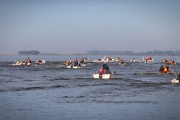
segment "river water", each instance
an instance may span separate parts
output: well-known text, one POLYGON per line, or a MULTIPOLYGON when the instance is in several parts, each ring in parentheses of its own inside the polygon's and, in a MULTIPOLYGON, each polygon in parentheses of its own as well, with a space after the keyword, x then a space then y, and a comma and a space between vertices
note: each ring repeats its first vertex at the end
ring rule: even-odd
MULTIPOLYGON (((43 65, 33 65, 29 67, 25 66, 16 66, 10 65, 17 59, 25 60, 26 56, 0 56, 0 120, 67 120, 119 120, 170 120, 168 119, 176 120, 180 120, 180 84, 171 84, 171 79, 175 78, 175 74, 165 74, 161 75, 157 74, 158 68, 162 65, 161 60, 166 57, 160 56, 154 56, 155 63, 133 63, 129 62, 134 56, 120 56, 128 63, 124 66, 119 66, 117 62, 109 63, 108 64, 111 71, 115 72, 115 78, 107 80, 97 79, 93 79, 92 74, 98 71, 102 64, 103 63, 88 63, 85 67, 78 69, 71 69, 61 66, 62 62, 70 58, 73 60, 77 57, 81 58, 84 56, 28 56, 29 57, 34 61, 40 58, 45 59, 47 62, 43 65)), ((92 60, 104 57, 102 56, 87 56, 92 60)), ((176 68, 180 67, 178 56, 176 68)), ((136 56, 137 59, 142 59, 142 56, 136 56)), ((119 56, 110 56, 114 58, 119 56)), ((171 69, 174 66, 170 66, 171 69)))

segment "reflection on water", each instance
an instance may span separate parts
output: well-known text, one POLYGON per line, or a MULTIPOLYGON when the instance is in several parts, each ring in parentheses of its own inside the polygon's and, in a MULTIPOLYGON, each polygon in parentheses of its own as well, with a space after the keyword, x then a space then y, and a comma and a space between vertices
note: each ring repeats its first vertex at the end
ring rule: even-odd
MULTIPOLYGON (((92 78, 92 74, 99 70, 103 63, 90 63, 86 66, 80 69, 69 69, 61 65, 65 58, 61 59, 51 56, 45 65, 34 65, 30 67, 24 66, 12 66, 12 61, 10 60, 0 62, 0 119, 4 120, 5 119, 12 120, 16 119, 21 120, 27 119, 28 120, 65 119, 84 119, 88 120, 93 119, 97 120, 102 119, 107 120, 111 119, 116 120, 127 119, 131 120, 138 119, 145 119, 149 120, 156 119, 170 120, 168 119, 179 120, 180 116, 180 111, 179 107, 180 103, 180 84, 171 84, 170 80, 174 78, 174 74, 168 74, 158 75, 157 72, 161 64, 161 57, 155 59, 156 62, 152 64, 136 63, 130 63, 129 61, 131 58, 125 55, 123 59, 127 61, 125 66, 119 66, 117 62, 112 63, 108 63, 110 70, 116 73, 115 78, 108 80, 103 80, 99 79, 95 80, 92 78)), ((138 59, 142 59, 140 55, 138 59)), ((71 58, 71 55, 66 58, 71 58)))

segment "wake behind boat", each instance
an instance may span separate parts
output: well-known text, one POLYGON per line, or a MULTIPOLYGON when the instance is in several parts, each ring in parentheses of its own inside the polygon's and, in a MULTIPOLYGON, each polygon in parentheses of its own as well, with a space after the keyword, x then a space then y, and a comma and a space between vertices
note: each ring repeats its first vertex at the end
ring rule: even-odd
MULTIPOLYGON (((86 65, 85 66, 86 63, 85 62, 81 60, 82 61, 78 61, 77 57, 74 61, 74 65, 73 63, 68 64, 67 67, 68 68, 74 68, 75 69, 82 68, 83 64, 82 66, 83 63, 85 67, 86 65)), ((83 59, 84 59, 84 58, 83 57, 83 59)), ((87 61, 86 60, 86 62, 87 62, 87 61)))
POLYGON ((108 66, 105 61, 104 63, 99 71, 99 73, 93 74, 93 78, 96 79, 107 79, 114 78, 114 74, 110 71, 108 66))
POLYGON ((113 58, 104 56, 104 58, 100 58, 97 60, 92 60, 92 62, 115 62, 115 60, 113 58))
POLYGON ((135 59, 137 58, 133 58, 129 61, 132 62, 140 62, 142 61, 135 59))
POLYGON ((39 64, 42 65, 40 64, 45 64, 45 60, 41 59, 38 60, 34 63, 39 64))
POLYGON ((148 58, 147 56, 145 60, 144 57, 142 58, 144 63, 153 63, 154 61, 154 59, 152 57, 148 56, 148 58))
POLYGON ((22 64, 22 62, 18 60, 16 60, 13 65, 16 66, 21 66, 22 64))
POLYGON ((69 68, 75 68, 73 69, 83 68, 79 66, 74 66, 70 65, 66 67, 69 68))
POLYGON ((31 66, 32 64, 30 59, 28 58, 26 58, 22 63, 20 60, 16 60, 14 64, 12 65, 17 66, 31 66))

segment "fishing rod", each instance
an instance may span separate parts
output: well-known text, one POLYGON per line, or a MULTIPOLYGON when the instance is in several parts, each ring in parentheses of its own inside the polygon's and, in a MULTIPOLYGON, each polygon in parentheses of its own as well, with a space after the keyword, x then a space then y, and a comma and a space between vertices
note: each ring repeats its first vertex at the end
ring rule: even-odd
POLYGON ((175 53, 172 49, 171 52, 172 50, 172 54, 173 60, 177 61, 176 60, 175 53))
MULTIPOLYGON (((172 59, 171 54, 171 50, 167 50, 170 58, 171 61, 172 59)), ((172 70, 174 70, 174 74, 176 75, 175 68, 176 67, 172 66, 172 70)))
MULTIPOLYGON (((178 76, 178 74, 179 68, 178 70, 177 64, 175 65, 173 65, 174 73, 177 79, 178 76)), ((176 52, 172 51, 172 56, 174 61, 176 61, 175 53, 176 52)))

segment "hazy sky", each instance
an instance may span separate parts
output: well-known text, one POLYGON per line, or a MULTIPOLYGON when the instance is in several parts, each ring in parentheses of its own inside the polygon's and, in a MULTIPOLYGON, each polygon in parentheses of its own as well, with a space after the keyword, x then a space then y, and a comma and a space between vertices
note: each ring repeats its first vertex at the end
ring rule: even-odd
POLYGON ((117 50, 121 51, 130 50, 137 52, 152 50, 167 50, 171 49, 176 50, 180 49, 180 0, 0 0, 0 53, 16 53, 21 50, 38 50, 43 53, 85 53, 90 50, 117 50))

